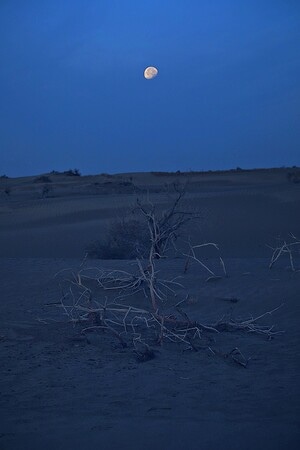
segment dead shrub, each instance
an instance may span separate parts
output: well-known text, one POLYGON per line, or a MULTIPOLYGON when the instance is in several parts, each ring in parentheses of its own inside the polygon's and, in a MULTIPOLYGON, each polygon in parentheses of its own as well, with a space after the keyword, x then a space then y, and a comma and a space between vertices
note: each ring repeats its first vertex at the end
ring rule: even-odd
POLYGON ((134 259, 138 257, 145 257, 149 251, 151 243, 149 238, 148 231, 142 223, 135 219, 121 219, 114 222, 108 226, 103 240, 94 241, 87 245, 86 250, 88 257, 95 259, 134 259))

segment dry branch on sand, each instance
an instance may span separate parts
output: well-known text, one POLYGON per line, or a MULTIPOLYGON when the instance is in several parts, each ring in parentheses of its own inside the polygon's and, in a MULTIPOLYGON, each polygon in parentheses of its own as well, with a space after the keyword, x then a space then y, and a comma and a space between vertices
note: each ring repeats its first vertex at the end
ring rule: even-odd
POLYGON ((292 271, 296 271, 294 263, 293 253, 294 255, 297 251, 299 255, 300 253, 300 240, 291 233, 290 233, 289 237, 290 241, 285 240, 280 238, 278 239, 279 243, 280 244, 275 247, 267 246, 273 250, 273 251, 269 267, 271 269, 275 263, 279 258, 285 254, 288 254, 290 264, 292 271))
POLYGON ((256 317, 251 316, 250 318, 246 319, 234 319, 230 316, 228 317, 224 316, 214 324, 214 328, 221 332, 222 331, 244 331, 248 333, 252 333, 264 335, 270 339, 275 336, 283 333, 283 331, 274 331, 274 325, 271 326, 261 325, 257 322, 268 315, 272 315, 272 314, 283 306, 283 304, 270 311, 268 311, 256 317))
MULTIPOLYGON (((186 273, 190 265, 191 261, 195 261, 197 263, 209 273, 209 277, 206 280, 207 282, 213 280, 219 279, 223 277, 215 274, 205 263, 196 256, 196 254, 195 250, 201 248, 210 246, 216 248, 218 251, 219 249, 216 243, 205 243, 196 245, 192 245, 190 241, 188 243, 189 249, 189 253, 184 253, 183 255, 187 257, 184 269, 184 273, 186 273)), ((219 258, 221 267, 225 277, 227 277, 227 273, 224 261, 220 256, 219 258)))

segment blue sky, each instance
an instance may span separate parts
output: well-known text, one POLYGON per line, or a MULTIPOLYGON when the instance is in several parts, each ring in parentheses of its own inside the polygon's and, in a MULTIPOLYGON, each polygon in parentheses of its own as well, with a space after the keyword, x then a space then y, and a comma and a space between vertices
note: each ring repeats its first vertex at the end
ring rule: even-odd
POLYGON ((76 167, 84 174, 160 170, 196 170, 300 165, 300 2, 296 0, 87 0, 1 0, 0 5, 0 172, 14 177, 76 167), (147 65, 157 66, 159 73, 154 80, 145 80, 142 73, 147 65))

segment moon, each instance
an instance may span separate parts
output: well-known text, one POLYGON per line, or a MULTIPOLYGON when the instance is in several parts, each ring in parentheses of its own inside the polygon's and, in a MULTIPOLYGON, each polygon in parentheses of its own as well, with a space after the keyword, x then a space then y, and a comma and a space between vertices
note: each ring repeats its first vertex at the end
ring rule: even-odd
POLYGON ((156 77, 158 73, 158 69, 156 67, 150 66, 144 70, 144 77, 147 79, 151 79, 156 77))

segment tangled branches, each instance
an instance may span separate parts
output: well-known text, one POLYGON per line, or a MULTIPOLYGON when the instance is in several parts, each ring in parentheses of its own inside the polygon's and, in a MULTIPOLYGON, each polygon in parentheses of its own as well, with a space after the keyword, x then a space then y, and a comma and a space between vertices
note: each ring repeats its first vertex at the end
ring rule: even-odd
MULTIPOLYGON (((169 285, 182 285, 173 280, 165 280, 157 278, 149 278, 152 272, 132 274, 127 271, 95 269, 82 269, 76 274, 71 271, 71 278, 67 279, 69 286, 68 291, 64 292, 59 305, 72 323, 81 325, 81 333, 86 335, 90 333, 108 333, 114 337, 123 348, 133 348, 138 360, 145 361, 154 357, 155 353, 153 349, 166 343, 175 343, 184 350, 198 351, 204 347, 208 349, 213 355, 218 354, 217 350, 212 348, 211 336, 227 332, 234 332, 258 334, 271 339, 283 332, 274 330, 274 326, 268 326, 260 323, 262 319, 278 310, 283 305, 256 317, 240 318, 236 319, 231 316, 224 316, 215 322, 209 323, 191 319, 184 310, 182 306, 188 298, 179 301, 171 307, 161 311, 156 307, 159 301, 161 307, 167 294, 159 286, 174 290, 169 285), (129 304, 125 301, 129 296, 143 292, 145 297, 154 295, 156 303, 154 308, 150 300, 150 307, 141 308, 129 304), (100 297, 95 296, 91 282, 100 289, 100 297), (112 299, 108 301, 108 296, 113 293, 112 299)), ((238 348, 226 355, 245 368, 248 362, 238 348)), ((137 261, 138 268, 142 271, 141 263, 137 261)))

